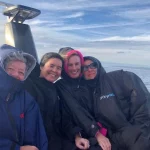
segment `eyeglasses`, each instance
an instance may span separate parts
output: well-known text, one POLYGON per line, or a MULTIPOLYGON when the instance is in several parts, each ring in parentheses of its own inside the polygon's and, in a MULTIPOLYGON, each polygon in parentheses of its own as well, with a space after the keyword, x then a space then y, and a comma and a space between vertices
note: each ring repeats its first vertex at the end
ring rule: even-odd
POLYGON ((89 68, 92 69, 96 69, 97 68, 97 64, 98 63, 94 62, 89 65, 83 66, 83 70, 84 72, 88 70, 89 68))

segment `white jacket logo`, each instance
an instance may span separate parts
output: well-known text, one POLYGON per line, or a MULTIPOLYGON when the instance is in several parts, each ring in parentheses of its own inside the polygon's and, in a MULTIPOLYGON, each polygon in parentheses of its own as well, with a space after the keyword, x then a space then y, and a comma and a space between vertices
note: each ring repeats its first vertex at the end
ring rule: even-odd
POLYGON ((104 99, 108 99, 110 97, 116 96, 112 93, 110 94, 101 96, 100 99, 100 100, 104 99))

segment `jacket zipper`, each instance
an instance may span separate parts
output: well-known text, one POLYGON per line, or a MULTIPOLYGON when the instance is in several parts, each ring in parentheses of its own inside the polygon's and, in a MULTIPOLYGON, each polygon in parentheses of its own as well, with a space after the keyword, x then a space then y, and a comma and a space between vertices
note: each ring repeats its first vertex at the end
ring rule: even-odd
MULTIPOLYGON (((11 93, 9 93, 6 98, 6 103, 7 101, 6 106, 7 104, 7 109, 9 112, 10 113, 8 106, 8 102, 11 96, 11 93)), ((14 129, 15 131, 15 136, 17 141, 19 141, 18 134, 16 129, 14 129)), ((13 121, 14 123, 14 120, 12 120, 13 118, 11 114, 10 114, 12 118, 10 121, 12 122, 13 121)))

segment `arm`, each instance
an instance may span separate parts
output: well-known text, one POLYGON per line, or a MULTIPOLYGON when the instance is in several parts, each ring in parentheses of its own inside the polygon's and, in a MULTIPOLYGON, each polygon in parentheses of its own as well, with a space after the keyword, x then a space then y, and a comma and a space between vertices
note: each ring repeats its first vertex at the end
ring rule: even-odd
POLYGON ((136 125, 140 125, 145 124, 145 125, 150 123, 150 106, 149 108, 150 102, 150 94, 147 89, 143 82, 142 81, 138 76, 133 73, 127 72, 125 72, 124 77, 124 81, 125 87, 130 95, 131 102, 130 107, 130 120, 131 124, 136 125))
POLYGON ((76 135, 82 131, 82 129, 78 126, 76 125, 72 118, 71 113, 72 112, 69 112, 66 106, 63 102, 64 101, 60 100, 61 104, 61 108, 62 118, 61 127, 63 134, 65 134, 68 138, 69 139, 73 141, 74 141, 76 135))
POLYGON ((126 145, 131 149, 147 149, 146 146, 149 145, 149 141, 150 131, 149 133, 150 127, 150 103, 150 95, 147 89, 141 79, 135 74, 130 72, 124 71, 122 71, 123 83, 122 90, 123 90, 125 95, 129 98, 129 109, 128 113, 129 117, 128 119, 131 125, 126 127, 123 131, 122 133, 122 137, 125 145, 126 145))
POLYGON ((94 137, 97 132, 99 129, 99 128, 95 120, 90 114, 87 110, 82 107, 73 95, 73 93, 71 91, 69 86, 62 82, 58 81, 57 86, 58 93, 60 97, 60 98, 63 102, 65 104, 66 110, 69 110, 69 114, 70 112, 73 119, 73 121, 91 137, 94 137))
MULTIPOLYGON (((34 101, 36 100, 32 100, 27 104, 26 105, 25 112, 24 116, 25 114, 24 123, 24 136, 23 145, 29 145, 36 146, 38 149, 43 150, 47 150, 47 139, 43 123, 40 113, 39 109, 36 102, 34 101)), ((28 97, 29 99, 31 98, 29 97, 28 97)))
POLYGON ((70 114, 66 109, 65 105, 62 103, 61 102, 62 110, 62 129, 64 133, 68 138, 68 139, 73 141, 73 142, 75 141, 76 148, 77 146, 79 149, 83 149, 84 150, 88 149, 90 145, 88 140, 84 138, 82 138, 80 133, 82 132, 81 128, 77 126, 76 125, 71 118, 72 118, 70 114))

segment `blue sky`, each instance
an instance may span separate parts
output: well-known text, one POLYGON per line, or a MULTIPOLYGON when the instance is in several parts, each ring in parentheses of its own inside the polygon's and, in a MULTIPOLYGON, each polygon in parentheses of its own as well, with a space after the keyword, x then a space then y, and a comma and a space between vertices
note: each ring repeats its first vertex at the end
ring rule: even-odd
MULTIPOLYGON (((59 48, 66 46, 70 46, 81 51, 85 55, 90 55, 95 56, 104 62, 112 62, 130 64, 135 64, 139 65, 150 66, 150 0, 102 0, 36 0, 27 0, 23 1, 17 0, 5 0, 5 2, 15 4, 20 4, 37 8, 41 10, 41 15, 32 20, 26 21, 25 23, 31 24, 31 28, 35 42, 39 57, 45 53, 51 51, 58 52, 59 48)), ((4 24, 7 18, 0 14, 0 44, 4 43, 4 24)), ((1 13, 4 7, 1 7, 1 13)))

